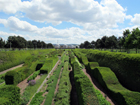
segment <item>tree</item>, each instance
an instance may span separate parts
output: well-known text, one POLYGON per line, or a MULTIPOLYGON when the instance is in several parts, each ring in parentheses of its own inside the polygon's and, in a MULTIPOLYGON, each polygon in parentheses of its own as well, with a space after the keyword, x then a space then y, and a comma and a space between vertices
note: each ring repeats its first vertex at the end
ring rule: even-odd
POLYGON ((34 49, 37 48, 37 40, 32 40, 33 46, 34 44, 34 49))
POLYGON ((4 48, 5 44, 5 40, 4 42, 2 38, 0 38, 0 48, 4 48))
POLYGON ((54 48, 54 46, 50 43, 48 43, 47 46, 47 48, 54 48))
POLYGON ((101 48, 101 40, 99 39, 97 39, 95 43, 96 48, 101 48))
POLYGON ((137 50, 140 46, 140 32, 139 28, 136 28, 135 30, 134 28, 131 34, 127 34, 129 35, 126 37, 124 45, 126 49, 127 47, 127 49, 130 48, 135 48, 136 50, 136 54, 137 52, 137 50))
POLYGON ((84 48, 91 48, 91 43, 87 41, 85 41, 84 44, 84 48))
POLYGON ((82 42, 80 45, 80 48, 84 48, 84 44, 82 42))

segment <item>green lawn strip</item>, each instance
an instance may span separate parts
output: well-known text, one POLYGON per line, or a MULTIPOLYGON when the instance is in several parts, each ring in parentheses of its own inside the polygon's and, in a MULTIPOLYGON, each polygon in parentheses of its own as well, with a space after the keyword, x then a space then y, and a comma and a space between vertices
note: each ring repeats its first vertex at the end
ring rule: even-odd
POLYGON ((54 99, 54 94, 56 86, 59 76, 61 69, 63 64, 62 64, 58 66, 56 70, 55 70, 53 74, 49 79, 47 82, 48 86, 47 84, 47 89, 46 90, 48 93, 46 97, 46 99, 44 105, 51 105, 52 103, 53 97, 54 99))
POLYGON ((21 95, 22 102, 21 100, 22 105, 26 105, 32 97, 36 92, 39 87, 47 76, 47 74, 43 74, 45 75, 42 75, 40 79, 35 82, 37 83, 33 86, 28 86, 26 87, 24 92, 22 96, 21 95))
POLYGON ((44 99, 43 95, 42 97, 43 92, 39 92, 37 93, 36 93, 29 105, 40 105, 43 101, 44 99))
POLYGON ((64 64, 64 68, 62 72, 60 80, 59 85, 58 91, 55 97, 55 105, 70 105, 70 96, 71 86, 69 77, 68 62, 65 62, 64 64))
POLYGON ((119 105, 140 105, 140 93, 138 92, 131 91, 123 87, 119 82, 116 76, 109 68, 105 67, 97 67, 93 69, 94 75, 94 76, 98 81, 109 93, 119 105))

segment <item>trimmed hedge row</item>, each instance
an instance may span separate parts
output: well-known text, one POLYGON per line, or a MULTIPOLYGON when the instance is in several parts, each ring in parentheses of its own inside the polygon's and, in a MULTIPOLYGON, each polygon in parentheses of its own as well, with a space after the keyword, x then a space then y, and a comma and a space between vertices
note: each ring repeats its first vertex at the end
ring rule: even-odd
MULTIPOLYGON (((25 79, 30 75, 36 70, 36 67, 38 63, 38 61, 36 61, 32 63, 26 65, 26 62, 25 65, 23 67, 17 68, 17 69, 12 71, 8 71, 5 76, 5 80, 6 84, 12 84, 17 85, 17 84, 25 79)), ((32 58, 31 61, 33 60, 32 58)))
POLYGON ((88 78, 81 69, 78 63, 76 62, 75 61, 72 65, 72 67, 74 71, 74 78, 77 92, 78 96, 79 105, 88 105, 86 104, 92 105, 94 103, 95 105, 99 105, 99 103, 94 89, 92 84, 88 78))
POLYGON ((96 90, 93 86, 89 79, 84 73, 81 69, 81 65, 75 56, 75 61, 77 61, 72 64, 74 71, 74 77, 76 85, 77 92, 79 97, 78 96, 79 100, 79 104, 82 105, 92 104, 94 103, 96 105, 110 105, 110 103, 104 98, 100 92, 101 91, 96 90), (87 90, 89 91, 86 91, 87 90))
POLYGON ((9 68, 20 64, 23 63, 28 56, 42 54, 49 53, 55 50, 56 49, 45 49, 43 50, 26 50, 18 51, 14 51, 0 52, 0 72, 5 70, 9 68))
POLYGON ((64 64, 64 68, 62 72, 59 84, 58 93, 56 94, 55 101, 55 105, 70 105, 70 96, 71 86, 69 78, 69 77, 68 62, 65 62, 64 64))
POLYGON ((97 67, 92 69, 91 69, 93 73, 93 75, 98 81, 109 93, 119 105, 140 105, 140 93, 138 92, 131 91, 123 87, 119 82, 116 76, 115 75, 109 68, 105 67, 97 67))
POLYGON ((89 61, 96 62, 98 62, 100 66, 108 67, 114 72, 121 83, 122 85, 131 90, 138 91, 140 92, 140 55, 136 54, 125 54, 117 52, 118 53, 113 52, 103 51, 89 50, 87 56, 89 61))
POLYGON ((17 87, 12 85, 6 85, 8 86, 4 86, 3 88, 0 88, 0 105, 20 105, 20 88, 17 87))
POLYGON ((46 59, 46 60, 43 66, 41 67, 40 72, 41 73, 46 73, 50 72, 58 60, 58 57, 53 57, 46 59))
POLYGON ((28 78, 27 82, 31 81, 29 80, 33 80, 40 74, 40 70, 39 70, 35 72, 34 71, 33 75, 28 78))

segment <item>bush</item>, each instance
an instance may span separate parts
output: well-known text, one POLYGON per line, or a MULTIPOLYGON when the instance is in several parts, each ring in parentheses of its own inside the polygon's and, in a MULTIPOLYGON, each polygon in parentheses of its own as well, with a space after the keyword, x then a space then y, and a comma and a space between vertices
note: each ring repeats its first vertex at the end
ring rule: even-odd
POLYGON ((36 94, 33 98, 29 105, 39 105, 43 102, 44 98, 43 95, 42 97, 43 92, 40 92, 36 93, 36 94))
POLYGON ((17 87, 13 85, 8 85, 6 86, 5 86, 1 88, 0 89, 0 100, 5 99, 7 100, 0 101, 0 105, 19 105, 20 103, 20 88, 17 87))
POLYGON ((99 103, 95 92, 95 89, 94 89, 92 84, 88 78, 80 68, 78 63, 76 62, 74 62, 72 66, 74 71, 74 78, 76 86, 76 90, 79 97, 78 98, 79 104, 82 105, 88 105, 86 104, 92 105, 94 103, 96 105, 100 104, 99 103))
POLYGON ((88 65, 87 69, 91 74, 92 76, 93 74, 93 70, 95 67, 99 67, 99 66, 98 62, 89 62, 88 65))
POLYGON ((30 82, 29 80, 29 85, 32 86, 36 84, 36 81, 35 80, 31 80, 30 82))
POLYGON ((27 81, 30 82, 28 81, 33 80, 39 75, 40 71, 41 70, 34 72, 33 75, 30 76, 27 81))
POLYGON ((105 67, 96 67, 98 68, 94 68, 93 73, 94 71, 94 76, 103 87, 109 92, 112 97, 113 98, 114 98, 119 105, 139 105, 140 103, 140 93, 132 91, 129 90, 123 87, 119 82, 116 76, 115 75, 109 68, 105 67))
POLYGON ((96 62, 98 62, 100 66, 109 67, 116 75, 123 86, 124 86, 129 89, 135 91, 139 91, 140 93, 140 76, 139 78, 140 74, 140 56, 137 54, 125 54, 117 52, 116 53, 114 52, 103 51, 89 50, 87 55, 89 61, 96 62))

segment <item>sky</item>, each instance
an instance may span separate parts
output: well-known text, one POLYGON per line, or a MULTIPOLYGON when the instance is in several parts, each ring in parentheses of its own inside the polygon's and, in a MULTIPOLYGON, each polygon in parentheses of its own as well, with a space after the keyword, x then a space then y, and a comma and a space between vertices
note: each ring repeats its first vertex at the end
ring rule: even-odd
POLYGON ((123 35, 122 33, 128 28, 131 32, 135 28, 140 27, 140 11, 139 3, 140 5, 140 0, 0 0, 0 37, 7 41, 8 36, 18 36, 18 35, 23 37, 27 40, 39 40, 43 41, 47 43, 57 44, 79 44, 85 41, 90 41, 88 42, 95 41, 103 36, 110 36, 115 35, 117 38, 123 35))

